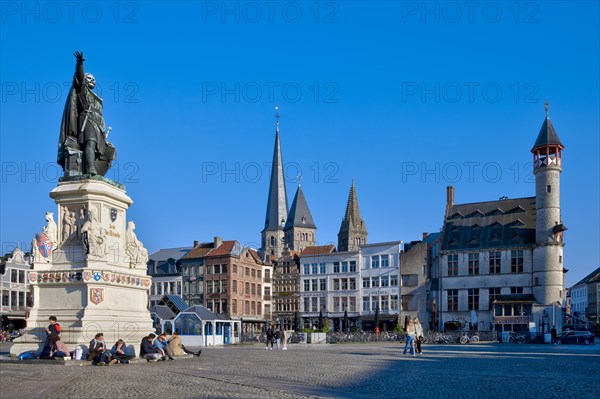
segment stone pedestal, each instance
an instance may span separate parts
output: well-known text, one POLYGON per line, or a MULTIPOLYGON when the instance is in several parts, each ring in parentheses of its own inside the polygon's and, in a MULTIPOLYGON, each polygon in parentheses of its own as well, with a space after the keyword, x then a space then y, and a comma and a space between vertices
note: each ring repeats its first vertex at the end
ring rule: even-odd
POLYGON ((138 353, 140 340, 153 330, 151 317, 147 307, 151 281, 146 272, 146 260, 139 256, 140 252, 147 254, 133 232, 133 223, 126 224, 126 212, 133 201, 127 196, 123 187, 103 177, 89 177, 81 179, 65 179, 49 194, 58 204, 58 234, 50 256, 44 257, 41 251, 35 254, 34 265, 29 277, 33 292, 33 306, 28 317, 26 334, 17 340, 11 350, 12 355, 28 350, 37 350, 45 342, 49 316, 56 316, 61 327, 61 338, 72 351, 81 346, 85 348, 98 332, 102 332, 109 348, 120 338, 133 347, 138 353))

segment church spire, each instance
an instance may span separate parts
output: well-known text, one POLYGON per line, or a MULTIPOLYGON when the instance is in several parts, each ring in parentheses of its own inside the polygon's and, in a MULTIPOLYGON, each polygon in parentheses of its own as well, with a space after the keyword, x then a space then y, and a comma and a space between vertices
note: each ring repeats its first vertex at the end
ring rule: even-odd
POLYGON ((265 254, 273 258, 280 257, 283 245, 283 229, 288 216, 288 203, 283 168, 283 164, 281 150, 279 128, 279 114, 277 106, 275 115, 276 121, 276 133, 268 197, 265 224, 262 234, 262 248, 265 254))
POLYGON ((316 232, 317 228, 315 224, 302 189, 299 183, 290 209, 288 218, 284 228, 285 238, 286 243, 291 250, 301 251, 308 246, 316 245, 316 232))
POLYGON ((354 179, 352 179, 351 187, 348 198, 344 219, 348 219, 354 221, 360 221, 360 213, 356 191, 354 183, 354 179))
POLYGON ((338 251, 357 251, 360 245, 366 244, 368 233, 363 219, 360 214, 360 213, 354 180, 352 182, 348 198, 345 214, 341 224, 338 236, 338 251))

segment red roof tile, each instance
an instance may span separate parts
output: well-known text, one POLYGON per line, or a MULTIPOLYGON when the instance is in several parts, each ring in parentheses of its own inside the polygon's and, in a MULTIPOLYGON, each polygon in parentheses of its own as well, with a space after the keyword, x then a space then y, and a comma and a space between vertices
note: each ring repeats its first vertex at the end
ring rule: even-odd
POLYGON ((334 252, 336 247, 332 244, 328 244, 330 245, 318 246, 310 246, 303 249, 301 253, 302 256, 318 255, 325 254, 329 254, 334 252))

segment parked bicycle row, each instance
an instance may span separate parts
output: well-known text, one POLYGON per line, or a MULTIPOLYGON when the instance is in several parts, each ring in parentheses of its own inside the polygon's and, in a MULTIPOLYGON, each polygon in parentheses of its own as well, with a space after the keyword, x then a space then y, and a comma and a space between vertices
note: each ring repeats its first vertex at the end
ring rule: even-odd
MULTIPOLYGON (((457 344, 455 343, 470 344, 481 342, 501 341, 495 332, 471 332, 453 331, 447 332, 427 331, 421 340, 425 344, 457 344)), ((401 332, 362 332, 327 332, 325 342, 329 344, 344 343, 392 342, 405 342, 405 334, 401 332)), ((286 332, 286 341, 288 344, 301 343, 311 343, 311 334, 300 332, 286 332)), ((266 343, 267 337, 265 333, 257 334, 245 333, 240 342, 247 343, 266 343)), ((522 341, 520 337, 518 342, 522 341)), ((523 342, 532 342, 528 340, 523 342)))

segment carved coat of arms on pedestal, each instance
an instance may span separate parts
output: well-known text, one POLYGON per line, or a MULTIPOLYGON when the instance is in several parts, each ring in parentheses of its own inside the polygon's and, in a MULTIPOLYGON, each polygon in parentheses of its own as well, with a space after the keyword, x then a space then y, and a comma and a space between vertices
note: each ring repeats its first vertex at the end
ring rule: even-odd
POLYGON ((90 301, 95 304, 97 305, 104 301, 104 289, 102 288, 90 288, 90 301))

